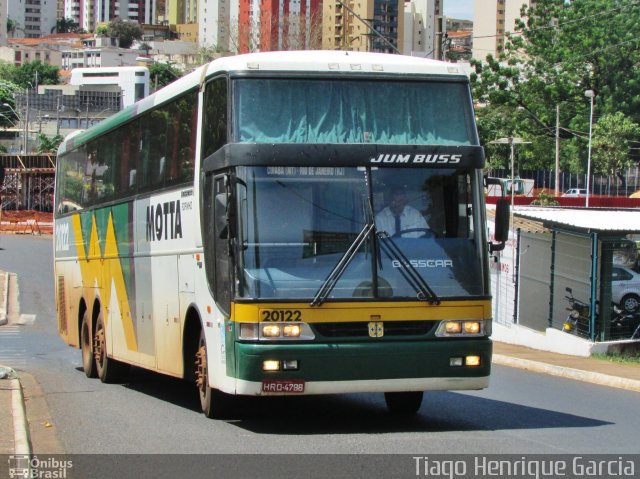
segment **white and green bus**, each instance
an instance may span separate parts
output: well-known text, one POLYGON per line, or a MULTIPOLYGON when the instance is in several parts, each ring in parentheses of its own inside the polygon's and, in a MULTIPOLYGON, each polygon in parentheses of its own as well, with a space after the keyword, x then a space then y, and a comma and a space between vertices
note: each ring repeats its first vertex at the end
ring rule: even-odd
POLYGON ((65 342, 81 349, 85 375, 107 382, 120 380, 130 364, 195 382, 207 417, 225 417, 233 405, 232 395, 300 395, 383 391, 390 411, 417 412, 425 390, 481 389, 488 386, 491 363, 491 303, 488 258, 492 244, 486 235, 482 170, 485 159, 476 130, 468 79, 455 65, 397 55, 347 52, 307 51, 258 53, 217 59, 92 128, 67 139, 58 149, 55 226, 55 268, 58 332, 65 342), (382 217, 400 204, 404 209, 389 222, 382 217))

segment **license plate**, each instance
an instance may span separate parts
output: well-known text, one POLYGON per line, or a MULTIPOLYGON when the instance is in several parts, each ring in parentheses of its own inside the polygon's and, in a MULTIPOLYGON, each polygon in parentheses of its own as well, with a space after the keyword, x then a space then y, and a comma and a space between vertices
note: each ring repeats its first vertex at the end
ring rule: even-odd
POLYGON ((263 380, 262 385, 262 393, 291 393, 296 394, 303 393, 305 388, 305 380, 263 380))

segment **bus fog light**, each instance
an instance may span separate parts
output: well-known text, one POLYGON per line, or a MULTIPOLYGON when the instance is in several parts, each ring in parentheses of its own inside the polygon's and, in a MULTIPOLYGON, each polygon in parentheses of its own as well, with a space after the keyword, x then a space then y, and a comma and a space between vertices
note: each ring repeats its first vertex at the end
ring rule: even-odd
POLYGON ((279 337, 280 335, 280 326, 278 325, 263 325, 262 328, 262 336, 270 338, 279 337))
POLYGON ((460 334, 462 330, 462 325, 460 322, 456 321, 447 321, 445 324, 445 330, 447 334, 460 334))
POLYGON ((466 356, 465 361, 465 365, 468 366, 480 366, 481 362, 481 360, 480 356, 466 356))
POLYGON ((244 340, 254 340, 258 339, 258 323, 241 323, 239 333, 239 339, 244 340))
POLYGON ((279 371, 280 369, 280 361, 278 360, 266 360, 264 361, 263 362, 263 371, 279 371))
POLYGON ((461 357, 451 357, 450 360, 450 366, 453 367, 461 367, 463 364, 463 358, 461 357))
POLYGON ((283 336, 288 337, 300 337, 302 329, 300 325, 298 324, 287 324, 283 326, 283 336))
POLYGON ((464 322, 464 332, 467 334, 479 334, 481 331, 481 323, 476 321, 468 321, 464 322))
POLYGON ((298 360, 283 360, 283 370, 298 370, 298 360))

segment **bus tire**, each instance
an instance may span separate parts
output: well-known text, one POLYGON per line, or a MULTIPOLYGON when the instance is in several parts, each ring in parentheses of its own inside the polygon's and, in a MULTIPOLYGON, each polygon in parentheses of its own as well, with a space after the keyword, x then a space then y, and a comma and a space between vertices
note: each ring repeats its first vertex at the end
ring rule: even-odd
POLYGON ((106 332, 102 312, 100 312, 96 322, 96 326, 94 334, 94 355, 97 374, 102 383, 112 383, 122 381, 126 376, 129 370, 129 365, 123 363, 107 356, 106 345, 106 332))
POLYGON ((96 378, 97 376, 96 366, 93 349, 90 321, 90 312, 85 309, 81 325, 80 339, 83 367, 85 374, 88 378, 96 378))
POLYGON ((201 330, 195 359, 196 371, 196 383, 198 390, 201 408, 202 411, 207 418, 214 419, 224 419, 230 417, 233 407, 233 397, 214 388, 210 387, 208 380, 208 371, 207 352, 205 335, 203 330, 201 330))
POLYGON ((402 414, 407 415, 412 414, 416 414, 420 408, 422 403, 423 395, 422 391, 413 391, 409 392, 386 392, 384 395, 386 404, 389 411, 394 414, 402 414))

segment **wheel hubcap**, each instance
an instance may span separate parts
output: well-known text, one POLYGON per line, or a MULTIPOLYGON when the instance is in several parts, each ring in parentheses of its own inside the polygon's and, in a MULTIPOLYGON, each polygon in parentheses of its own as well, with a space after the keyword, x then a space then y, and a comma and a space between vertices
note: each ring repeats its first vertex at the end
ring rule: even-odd
POLYGON ((97 363, 102 364, 105 342, 105 336, 103 328, 99 328, 95 335, 94 346, 94 356, 97 363))
POLYGON ((200 346, 196 355, 196 383, 202 395, 206 393, 207 379, 207 366, 206 349, 204 344, 200 344, 200 346))

